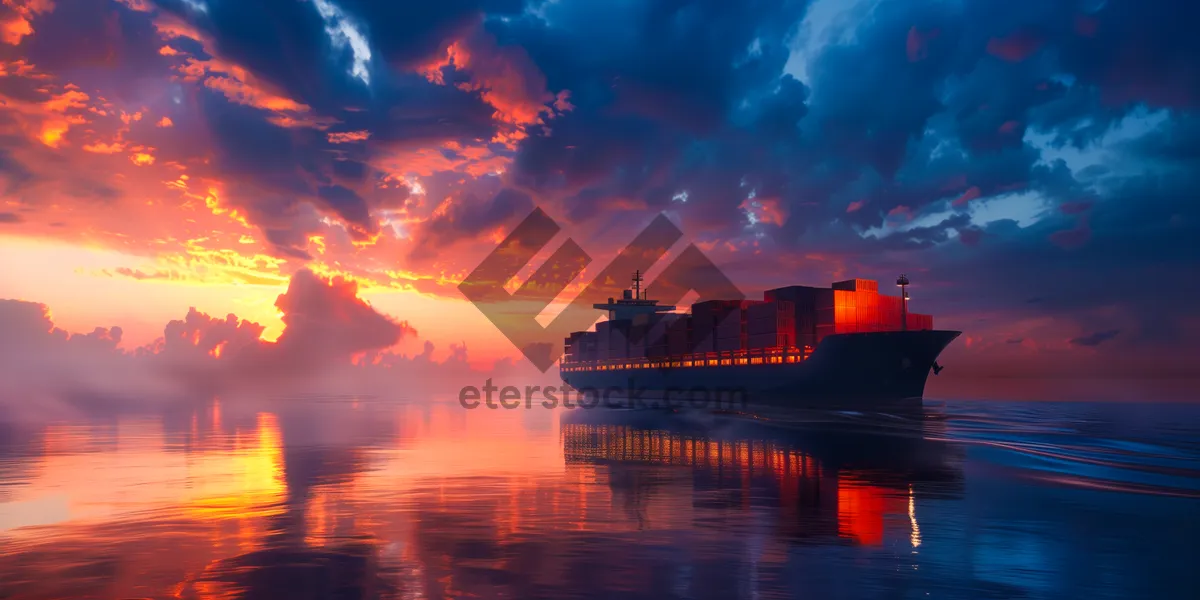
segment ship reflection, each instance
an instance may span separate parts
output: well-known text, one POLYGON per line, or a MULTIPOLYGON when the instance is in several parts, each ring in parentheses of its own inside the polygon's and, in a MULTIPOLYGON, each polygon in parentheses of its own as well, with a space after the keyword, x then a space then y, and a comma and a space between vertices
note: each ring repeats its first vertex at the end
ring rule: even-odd
POLYGON ((799 543, 847 543, 871 546, 882 545, 888 529, 908 527, 908 540, 915 548, 921 542, 914 502, 924 497, 957 498, 962 496, 961 454, 957 449, 936 439, 936 423, 887 420, 880 422, 819 420, 778 426, 745 420, 712 418, 703 423, 650 411, 594 411, 566 413, 561 431, 567 464, 606 465, 609 485, 633 517, 646 523, 646 510, 657 494, 677 495, 681 486, 691 488, 692 507, 728 514, 762 509, 776 516, 775 535, 799 543), (656 468, 676 473, 672 478, 656 468))
MULTIPOLYGON (((248 407, 229 402, 188 414, 94 426, 52 427, 30 439, 40 451, 31 468, 0 470, 21 484, 10 488, 10 508, 40 506, 57 490, 69 490, 60 524, 12 529, 22 550, 0 557, 0 588, 15 598, 57 597, 298 598, 480 597, 485 598, 749 598, 799 594, 798 576, 820 597, 836 597, 838 583, 821 577, 869 560, 883 572, 912 571, 925 548, 921 523, 930 498, 959 497, 963 490, 960 456, 923 420, 811 419, 781 427, 740 419, 597 410, 519 414, 465 413, 454 404, 409 406, 310 402, 248 407)), ((0 441, 0 458, 31 454, 0 441)), ((936 518, 929 513, 928 532, 937 532, 936 518)))

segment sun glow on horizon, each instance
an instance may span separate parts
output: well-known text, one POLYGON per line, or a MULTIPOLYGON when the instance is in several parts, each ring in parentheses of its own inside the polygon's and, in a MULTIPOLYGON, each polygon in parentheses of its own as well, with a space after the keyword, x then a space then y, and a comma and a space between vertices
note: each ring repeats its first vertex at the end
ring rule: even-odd
MULTIPOLYGON (((0 236, 0 298, 22 300, 47 305, 53 312, 55 326, 73 333, 87 333, 98 327, 122 327, 121 348, 128 350, 147 345, 162 337, 167 322, 184 318, 191 307, 218 319, 230 315, 265 326, 261 340, 277 342, 285 327, 275 303, 288 287, 288 276, 277 272, 269 278, 240 273, 234 259, 223 254, 200 254, 219 266, 218 270, 187 276, 165 276, 162 260, 98 247, 33 237, 0 236)), ((317 263, 308 265, 318 276, 355 278, 359 284, 359 297, 384 314, 398 321, 407 321, 418 331, 418 337, 403 340, 395 350, 412 355, 421 352, 425 340, 435 343, 434 360, 441 360, 451 352, 450 344, 467 345, 469 362, 477 367, 487 367, 499 358, 516 358, 520 356, 507 339, 468 301, 424 293, 395 284, 385 287, 317 263)), ((396 271, 392 281, 417 282, 426 277, 396 271)), ((186 263, 169 273, 182 273, 186 263)), ((442 275, 433 279, 451 283, 442 275)), ((217 358, 225 349, 213 349, 217 358)))

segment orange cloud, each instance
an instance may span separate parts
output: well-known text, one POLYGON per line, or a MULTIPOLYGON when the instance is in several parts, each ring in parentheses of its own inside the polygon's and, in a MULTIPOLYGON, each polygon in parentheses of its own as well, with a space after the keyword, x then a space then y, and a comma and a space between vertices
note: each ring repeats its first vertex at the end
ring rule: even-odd
POLYGON ((79 109, 86 108, 89 97, 86 93, 81 92, 76 86, 68 84, 65 88, 64 92, 50 99, 43 103, 43 107, 48 111, 60 113, 65 113, 70 109, 79 109))
POLYGON ((30 22, 36 15, 51 11, 54 7, 52 0, 3 0, 3 4, 13 12, 7 19, 0 23, 0 41, 12 45, 19 45, 25 36, 33 35, 34 31, 30 22))
POLYGON ((37 73, 34 65, 30 64, 24 60, 20 59, 10 62, 0 61, 0 77, 6 77, 13 76, 31 78, 45 78, 47 75, 37 73))
POLYGON ((394 174, 402 179, 407 175, 414 175, 420 177, 428 177, 440 172, 454 171, 473 176, 479 176, 504 172, 510 165, 511 159, 505 156, 497 155, 484 143, 465 146, 456 142, 447 142, 442 145, 441 149, 432 147, 404 148, 391 151, 382 151, 377 158, 372 161, 372 166, 386 173, 394 174), (453 151, 449 155, 442 149, 453 151))
POLYGON ((494 141, 515 147, 516 142, 527 137, 526 128, 537 125, 544 125, 546 119, 574 108, 569 101, 569 92, 552 93, 547 90, 545 77, 522 48, 513 47, 499 47, 491 36, 482 31, 449 44, 442 56, 437 56, 415 69, 433 83, 445 84, 444 70, 451 68, 468 74, 468 81, 456 85, 461 89, 479 92, 482 99, 495 109, 494 119, 510 126, 509 130, 501 130, 494 141))
POLYGON ((753 215, 755 222, 766 223, 781 226, 786 222, 788 214, 787 208, 781 204, 778 198, 755 198, 743 201, 739 208, 753 215))
POLYGON ((222 93, 231 101, 245 105, 275 111, 287 111, 304 112, 308 111, 309 107, 280 95, 274 94, 262 88, 254 86, 240 79, 233 77, 214 76, 208 78, 203 82, 206 86, 222 93))
POLYGON ((53 148, 58 148, 69 129, 70 125, 68 121, 64 120, 51 120, 45 122, 42 127, 39 136, 40 141, 47 146, 53 148))
POLYGON ((99 142, 85 145, 81 148, 85 151, 100 154, 111 154, 118 153, 124 150, 125 146, 124 144, 118 141, 118 142, 107 143, 99 142))
POLYGON ((155 160, 154 156, 148 152, 138 151, 130 155, 130 159, 136 166, 146 166, 154 164, 155 160))
POLYGON ((367 140, 370 136, 370 132, 365 130, 360 131, 340 132, 332 132, 327 134, 328 141, 335 144, 356 142, 367 140))

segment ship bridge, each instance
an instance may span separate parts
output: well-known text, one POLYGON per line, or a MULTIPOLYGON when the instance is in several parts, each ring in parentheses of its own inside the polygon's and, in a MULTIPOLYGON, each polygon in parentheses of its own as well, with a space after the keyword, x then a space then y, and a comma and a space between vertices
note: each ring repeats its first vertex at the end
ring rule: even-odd
POLYGON ((594 308, 607 311, 609 321, 624 320, 632 320, 636 315, 656 314, 674 311, 675 306, 659 305, 657 300, 647 299, 647 292, 642 290, 641 285, 643 278, 638 270, 633 277, 633 288, 624 290, 623 297, 618 299, 609 298, 607 303, 593 304, 594 308))

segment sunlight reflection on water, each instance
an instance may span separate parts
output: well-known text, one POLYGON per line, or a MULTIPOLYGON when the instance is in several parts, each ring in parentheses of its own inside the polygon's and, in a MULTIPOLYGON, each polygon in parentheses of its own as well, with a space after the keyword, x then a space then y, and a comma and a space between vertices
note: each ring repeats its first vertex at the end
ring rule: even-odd
POLYGON ((849 413, 764 420, 627 411, 465 411, 455 403, 402 404, 374 398, 304 398, 235 406, 220 402, 153 415, 126 415, 68 423, 0 424, 0 598, 45 598, 610 597, 944 597, 1185 597, 1198 589, 1193 569, 1200 489, 1195 408, 1172 407, 1178 414, 1148 414, 1146 407, 1030 404, 946 405, 918 419, 898 420, 849 413))

